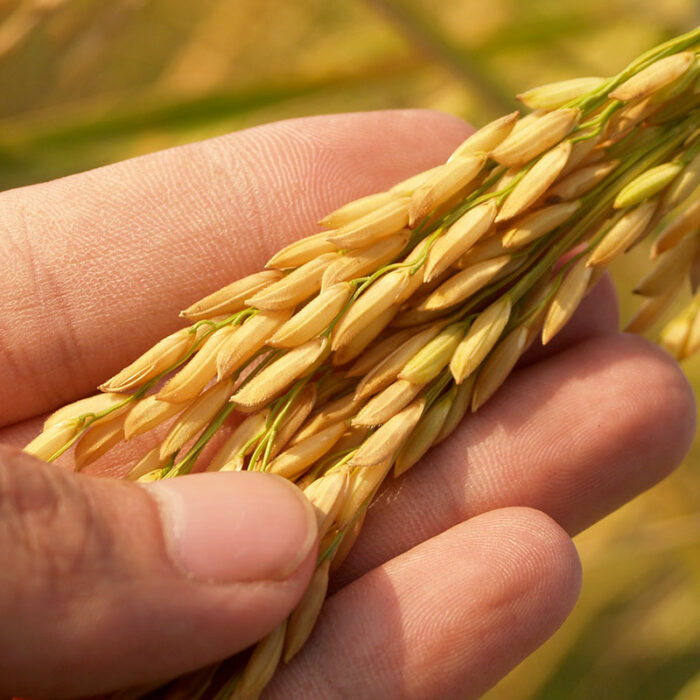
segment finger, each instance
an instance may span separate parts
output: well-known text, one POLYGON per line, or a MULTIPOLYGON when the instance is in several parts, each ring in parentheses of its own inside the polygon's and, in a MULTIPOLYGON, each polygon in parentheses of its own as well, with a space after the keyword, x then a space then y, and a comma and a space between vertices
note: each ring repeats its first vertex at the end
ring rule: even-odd
POLYGON ((390 482, 371 507, 361 535, 341 573, 338 584, 353 579, 424 540, 478 513, 510 505, 530 506, 548 513, 570 533, 578 532, 662 479, 681 462, 691 443, 695 430, 695 402, 691 389, 677 365, 668 355, 642 338, 624 335, 605 335, 577 345, 545 361, 515 372, 493 399, 465 420, 455 433, 401 479, 390 482))
POLYGON ((0 425, 43 412, 86 393, 178 325, 177 312, 194 300, 243 275, 260 269, 273 252, 291 240, 318 230, 317 219, 343 202, 386 187, 407 176, 441 162, 470 131, 465 123, 453 117, 429 111, 397 111, 315 117, 282 122, 147 156, 45 184, 2 193, 0 203, 0 305, 0 395, 13 394, 14 400, 0 407, 0 425))
POLYGON ((314 566, 316 529, 314 512, 298 490, 280 478, 250 473, 206 474, 165 481, 145 488, 122 482, 76 476, 4 447, 0 452, 0 548, 4 554, 0 584, 0 696, 63 697, 83 695, 166 678, 203 666, 240 650, 273 629, 293 609, 305 589, 314 566))
POLYGON ((572 608, 580 588, 580 565, 572 542, 554 522, 540 512, 519 508, 510 508, 485 514, 459 525, 373 570, 329 599, 310 642, 293 663, 276 676, 267 698, 402 698, 408 700, 422 698, 477 698, 547 639, 558 628, 572 608))

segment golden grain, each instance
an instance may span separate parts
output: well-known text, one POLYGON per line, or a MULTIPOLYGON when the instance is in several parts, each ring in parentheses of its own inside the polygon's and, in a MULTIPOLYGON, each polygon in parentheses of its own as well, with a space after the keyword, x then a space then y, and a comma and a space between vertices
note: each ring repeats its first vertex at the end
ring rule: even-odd
POLYGON ((624 101, 640 100, 651 95, 656 91, 675 80, 688 70, 696 59, 693 52, 688 51, 675 54, 658 60, 634 75, 609 93, 609 98, 624 101))
POLYGON ((369 436, 353 455, 348 463, 351 466, 368 467, 381 464, 386 460, 390 460, 410 434, 423 413, 425 402, 422 397, 394 415, 369 436))
POLYGON ((326 234, 327 239, 340 248, 361 248, 375 243, 379 240, 397 233, 406 227, 409 221, 409 215, 408 211, 409 197, 398 197, 381 207, 364 216, 326 234))
POLYGON ((287 321, 267 340, 266 344, 275 347, 294 347, 302 344, 314 338, 324 331, 341 311, 354 291, 354 287, 346 281, 333 285, 322 291, 287 321))
POLYGON ((225 380, 211 387, 195 400, 191 404, 173 424, 160 446, 160 458, 165 460, 176 452, 198 433, 204 429, 226 402, 230 396, 234 385, 233 380, 225 380))
POLYGON ((196 321, 204 319, 210 319, 215 316, 235 313, 245 308, 245 300, 275 282, 282 278, 282 273, 275 270, 268 270, 253 274, 238 280, 198 301, 183 311, 180 315, 190 320, 196 321))
POLYGON ((516 110, 491 122, 485 126, 476 131, 470 136, 454 151, 449 160, 479 153, 489 153, 501 143, 511 132, 519 117, 519 111, 516 110))
POLYGON ((457 157, 444 165, 429 179, 416 189, 410 198, 409 213, 409 226, 413 228, 426 216, 474 180, 485 163, 486 157, 485 153, 472 153, 465 156, 457 157))
POLYGON ((591 253, 587 262, 587 266, 599 266, 606 265, 624 251, 644 234, 657 208, 657 200, 648 200, 630 211, 617 221, 591 253))
POLYGON ((404 408, 421 392, 425 385, 424 383, 416 383, 403 379, 398 379, 382 391, 374 396, 364 405, 351 422, 352 427, 369 427, 385 423, 398 412, 404 408))
POLYGON ((547 311, 542 330, 542 342, 545 346, 564 326, 578 307, 586 292, 592 272, 591 268, 587 266, 585 258, 581 258, 568 272, 560 286, 554 294, 547 311))
POLYGON ((528 214, 521 219, 514 223, 513 227, 504 234, 502 240, 503 246, 507 248, 515 248, 531 242, 551 232, 573 216, 575 212, 579 210, 581 204, 580 200, 569 202, 564 202, 541 208, 528 214))
POLYGON ((218 348, 216 356, 217 380, 231 375, 243 367, 257 352, 261 350, 269 338, 290 318, 292 313, 291 308, 279 311, 262 311, 247 319, 239 328, 235 335, 231 338, 231 342, 226 342, 218 348))
POLYGON ((255 410, 275 398, 291 385, 294 381, 306 375, 316 367, 318 362, 328 355, 330 350, 328 338, 318 338, 292 349, 278 359, 270 363, 234 394, 231 400, 242 410, 248 411, 255 410))
POLYGON ((470 327, 465 337, 457 347, 450 362, 450 369, 457 384, 461 384, 480 364, 496 343, 509 320, 512 304, 509 295, 504 295, 478 315, 470 327))
POLYGON ((286 664, 295 656, 305 643, 310 635, 320 614, 321 608, 327 592, 331 560, 327 558, 317 567, 304 594, 289 618, 285 639, 283 660, 286 664))
POLYGON ((334 284, 359 278, 374 272, 394 260, 404 249, 410 237, 410 233, 407 229, 392 235, 364 248, 353 249, 342 255, 328 266, 322 278, 322 291, 334 284))
MULTIPOLYGON (((319 225, 329 229, 344 226, 361 218, 394 201, 400 196, 397 192, 389 191, 370 194, 345 204, 332 212, 319 221, 319 225)), ((322 234, 327 238, 327 233, 322 234)))
POLYGON ((491 153, 491 157, 500 163, 512 168, 522 166, 551 148, 560 141, 575 127, 581 112, 577 109, 559 109, 546 113, 531 121, 525 126, 520 129, 516 129, 491 153))
POLYGON ((573 100, 595 90, 605 82, 605 78, 597 77, 582 77, 548 84, 537 87, 517 95, 517 99, 530 108, 550 110, 562 107, 573 100))
POLYGON ((469 210, 445 231, 433 244, 429 252, 423 278, 426 283, 436 278, 468 251, 490 228, 496 216, 497 208, 496 203, 492 200, 484 204, 479 205, 469 210))
POLYGON ((515 186, 504 202, 496 217, 496 222, 506 221, 520 215, 535 203, 558 177, 565 165, 571 151, 571 141, 565 141, 540 157, 539 159, 515 186))

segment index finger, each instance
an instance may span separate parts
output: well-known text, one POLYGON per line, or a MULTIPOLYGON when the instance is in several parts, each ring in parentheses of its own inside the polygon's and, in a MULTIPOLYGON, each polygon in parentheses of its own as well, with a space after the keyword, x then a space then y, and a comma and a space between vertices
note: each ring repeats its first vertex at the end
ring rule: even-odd
POLYGON ((201 296, 261 267, 269 256, 287 242, 315 231, 318 218, 343 202, 385 188, 403 178, 441 162, 469 132, 469 127, 457 118, 435 112, 409 110, 312 117, 273 124, 119 163, 45 184, 5 192, 0 197, 0 306, 0 395, 14 398, 0 406, 0 426, 29 417, 85 395, 154 342, 178 326, 177 312, 201 296))

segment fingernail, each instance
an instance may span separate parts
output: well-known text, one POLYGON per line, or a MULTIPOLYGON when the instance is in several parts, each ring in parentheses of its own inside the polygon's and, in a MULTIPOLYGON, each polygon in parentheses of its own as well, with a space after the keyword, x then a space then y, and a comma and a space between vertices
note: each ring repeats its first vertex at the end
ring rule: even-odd
POLYGON ((175 565, 193 578, 220 583, 286 579, 299 567, 315 545, 317 532, 314 511, 299 489, 280 477, 254 472, 229 472, 225 473, 204 473, 164 480, 142 485, 156 501, 161 517, 167 550, 175 565))

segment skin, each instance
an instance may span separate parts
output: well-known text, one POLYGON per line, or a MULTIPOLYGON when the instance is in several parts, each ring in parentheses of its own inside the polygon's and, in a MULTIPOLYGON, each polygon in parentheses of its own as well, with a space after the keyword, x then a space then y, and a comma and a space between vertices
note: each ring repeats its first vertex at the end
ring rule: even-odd
MULTIPOLYGON (((275 627, 297 603, 313 569, 315 547, 282 576, 236 577, 216 570, 214 583, 183 574, 170 548, 168 524, 150 490, 94 474, 120 474, 128 467, 128 451, 105 460, 92 476, 75 475, 16 452, 38 431, 45 413, 84 395, 177 325, 177 311, 205 294, 259 268, 281 245, 315 230, 315 221, 332 208, 441 162, 471 131, 458 119, 424 110, 307 118, 265 126, 0 195, 0 397, 0 441, 11 447, 0 448, 0 546, 5 564, 0 579, 0 695, 71 697, 167 678, 230 655, 275 627)), ((616 301, 610 281, 604 278, 549 347, 532 349, 498 394, 406 476, 388 484, 370 510, 360 539, 332 583, 332 592, 312 639, 292 663, 281 669, 264 697, 476 698, 552 635, 569 613, 579 593, 581 568, 571 537, 665 477, 684 458, 695 430, 695 401, 683 374, 667 355, 643 339, 617 333, 616 301)), ((290 492, 279 496, 299 519, 304 508, 290 492)), ((211 476, 235 500, 237 486, 224 474, 211 476)), ((232 549, 229 539, 205 551, 215 559, 232 549)), ((266 552, 278 565, 293 560, 294 551, 266 552)), ((245 551, 247 533, 233 535, 238 552, 245 551)), ((182 478, 183 489, 197 490, 194 476, 182 478)))

